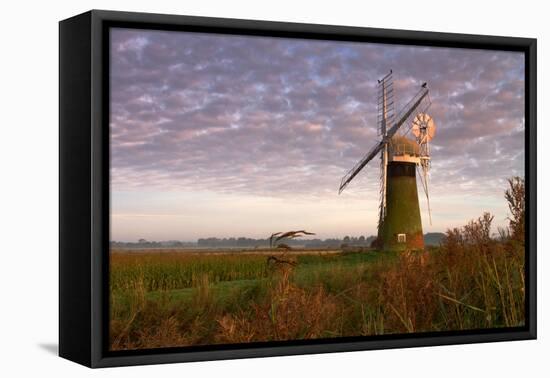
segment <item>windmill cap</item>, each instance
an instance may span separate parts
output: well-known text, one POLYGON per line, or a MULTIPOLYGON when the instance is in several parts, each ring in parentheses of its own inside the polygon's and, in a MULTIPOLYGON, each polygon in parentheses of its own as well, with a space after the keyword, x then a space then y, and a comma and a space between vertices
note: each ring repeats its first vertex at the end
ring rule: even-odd
POLYGON ((391 153, 395 155, 400 154, 416 155, 420 155, 420 148, 418 144, 415 140, 399 135, 394 135, 390 140, 389 145, 389 149, 391 153))

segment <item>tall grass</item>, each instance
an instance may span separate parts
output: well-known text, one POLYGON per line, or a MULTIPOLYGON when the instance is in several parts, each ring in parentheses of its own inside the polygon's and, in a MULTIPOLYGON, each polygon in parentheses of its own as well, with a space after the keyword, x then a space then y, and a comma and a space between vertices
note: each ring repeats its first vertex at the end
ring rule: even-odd
POLYGON ((110 284, 111 290, 131 290, 136 284, 142 285, 146 291, 183 289, 197 286, 206 274, 210 283, 248 279, 258 279, 267 275, 267 269, 264 256, 258 255, 245 255, 231 254, 223 255, 189 254, 176 252, 158 253, 141 253, 116 251, 110 254, 110 284))
MULTIPOLYGON (((111 348, 116 349, 151 348, 157 347, 333 337, 519 326, 524 324, 524 278, 523 252, 509 244, 496 241, 486 246, 483 253, 474 252, 475 246, 456 247, 452 244, 444 244, 439 248, 419 253, 405 253, 388 258, 384 253, 373 252, 368 260, 343 255, 320 259, 316 262, 309 256, 302 265, 289 266, 283 270, 258 269, 258 280, 237 281, 222 290, 220 285, 210 280, 213 274, 205 273, 196 278, 187 296, 174 297, 171 290, 160 289, 153 297, 144 275, 127 284, 111 290, 111 348), (355 264, 347 263, 347 259, 356 260, 355 264)), ((255 256, 267 266, 266 256, 255 256)), ((188 257, 187 262, 193 265, 193 259, 188 257)))
MULTIPOLYGON (((487 213, 461 227, 448 230, 441 246, 418 252, 375 252, 327 255, 294 255, 290 264, 274 264, 264 254, 241 255, 237 254, 209 255, 174 253, 111 253, 110 337, 112 350, 259 341, 287 340, 437 331, 462 330, 521 326, 525 324, 525 252, 520 214, 514 214, 510 221, 512 226, 497 239, 491 237, 492 216, 487 213)), ((521 208, 521 188, 516 187, 506 193, 513 193, 514 209, 521 208)), ((511 180, 509 185, 522 185, 522 180, 511 180)))

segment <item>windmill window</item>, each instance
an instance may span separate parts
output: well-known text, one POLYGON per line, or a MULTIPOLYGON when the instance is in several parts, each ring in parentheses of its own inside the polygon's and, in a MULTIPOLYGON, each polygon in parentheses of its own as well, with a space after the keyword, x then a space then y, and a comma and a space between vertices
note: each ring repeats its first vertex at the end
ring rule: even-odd
POLYGON ((406 234, 397 234, 397 239, 398 243, 406 243, 406 234))

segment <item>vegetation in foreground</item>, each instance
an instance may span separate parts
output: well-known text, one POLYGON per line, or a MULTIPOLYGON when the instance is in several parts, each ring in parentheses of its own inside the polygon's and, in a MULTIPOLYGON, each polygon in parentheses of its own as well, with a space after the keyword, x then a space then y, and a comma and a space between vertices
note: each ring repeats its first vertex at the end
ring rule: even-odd
POLYGON ((525 320, 524 243, 524 180, 513 178, 505 195, 511 214, 508 230, 499 230, 499 238, 491 237, 492 216, 487 213, 463 227, 448 230, 440 247, 414 252, 378 252, 294 255, 271 260, 264 254, 246 254, 209 255, 178 253, 111 253, 110 339, 113 350, 318 338, 522 326, 525 320))

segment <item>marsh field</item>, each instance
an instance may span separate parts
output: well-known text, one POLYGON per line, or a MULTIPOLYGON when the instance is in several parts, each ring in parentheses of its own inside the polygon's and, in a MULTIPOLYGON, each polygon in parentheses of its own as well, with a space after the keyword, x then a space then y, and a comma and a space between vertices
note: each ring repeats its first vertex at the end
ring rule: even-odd
POLYGON ((461 229, 449 230, 441 246, 420 251, 391 252, 383 251, 344 252, 340 250, 294 250, 290 252, 247 251, 111 250, 110 257, 110 347, 114 350, 323 338, 335 337, 522 326, 525 320, 524 246, 511 238, 497 240, 489 237, 490 218, 482 217, 461 229))

